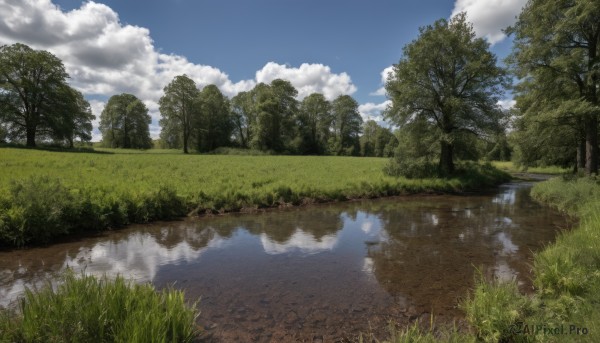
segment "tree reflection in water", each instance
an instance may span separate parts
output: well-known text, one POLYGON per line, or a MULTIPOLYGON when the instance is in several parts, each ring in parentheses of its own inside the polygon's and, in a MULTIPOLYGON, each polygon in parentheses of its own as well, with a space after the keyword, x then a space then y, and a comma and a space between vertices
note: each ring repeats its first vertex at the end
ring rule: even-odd
POLYGON ((485 274, 506 279, 516 278, 524 291, 530 286, 528 266, 531 251, 552 240, 558 227, 566 227, 566 220, 550 209, 540 207, 529 198, 527 185, 507 185, 493 195, 447 196, 417 196, 322 205, 252 214, 229 215, 137 226, 92 238, 40 248, 0 252, 0 304, 5 305, 23 291, 25 286, 38 285, 47 279, 52 279, 66 267, 92 274, 122 275, 140 281, 150 281, 161 287, 170 283, 185 289, 191 300, 202 296, 200 322, 205 325, 216 325, 215 336, 225 341, 254 339, 270 332, 272 339, 310 338, 317 334, 330 339, 385 324, 390 319, 405 323, 429 312, 439 318, 461 316, 455 305, 472 285, 475 266, 485 274))

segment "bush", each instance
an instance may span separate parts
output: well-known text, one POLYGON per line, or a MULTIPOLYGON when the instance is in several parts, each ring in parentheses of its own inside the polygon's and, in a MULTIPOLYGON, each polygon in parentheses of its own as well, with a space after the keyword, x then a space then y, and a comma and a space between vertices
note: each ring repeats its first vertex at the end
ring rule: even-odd
POLYGON ((414 159, 402 158, 400 155, 388 161, 390 162, 384 167, 384 171, 387 175, 394 176, 402 176, 410 179, 439 177, 440 176, 437 164, 429 160, 421 158, 414 159))
POLYGON ((183 292, 169 289, 158 292, 149 284, 139 285, 128 282, 121 277, 111 280, 105 277, 99 279, 92 276, 82 276, 78 279, 73 273, 67 272, 63 281, 55 290, 50 284, 38 291, 26 290, 24 298, 20 300, 19 310, 11 315, 5 312, 0 316, 0 340, 5 341, 50 342, 191 342, 197 334, 195 320, 198 314, 195 304, 188 307, 185 302, 183 292))
POLYGON ((57 237, 80 232, 95 232, 109 228, 119 227, 132 223, 143 223, 155 220, 172 219, 186 215, 188 208, 183 200, 169 187, 161 186, 154 191, 131 193, 134 191, 116 193, 110 190, 89 188, 75 189, 68 189, 60 180, 47 177, 32 177, 23 180, 11 182, 7 190, 0 194, 0 246, 22 246, 33 243, 44 244, 57 237))

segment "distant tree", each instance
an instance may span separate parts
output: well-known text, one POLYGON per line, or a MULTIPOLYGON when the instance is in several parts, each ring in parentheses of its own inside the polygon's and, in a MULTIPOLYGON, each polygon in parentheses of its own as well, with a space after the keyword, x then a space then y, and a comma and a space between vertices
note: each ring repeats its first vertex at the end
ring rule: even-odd
POLYGON ((62 111, 61 115, 56 117, 57 121, 52 125, 56 128, 51 132, 51 138, 57 141, 66 141, 68 147, 73 148, 76 137, 83 142, 89 142, 92 138, 91 133, 93 129, 92 122, 96 117, 92 114, 90 103, 85 99, 82 93, 70 87, 67 86, 62 89, 62 95, 55 100, 53 106, 62 111))
POLYGON ((208 85, 199 93, 199 105, 200 107, 199 114, 194 125, 198 151, 203 152, 211 151, 219 147, 226 146, 230 144, 233 128, 233 124, 229 110, 230 106, 228 100, 215 85, 208 85))
POLYGON ((290 143, 295 133, 294 120, 297 110, 298 105, 295 99, 297 95, 297 90, 287 80, 276 79, 269 85, 262 83, 258 84, 251 92, 251 98, 255 115, 255 119, 252 125, 250 146, 255 149, 279 152, 289 151, 291 147, 290 143))
POLYGON ((321 93, 313 93, 302 100, 298 114, 298 132, 300 141, 298 151, 303 154, 323 154, 327 152, 327 144, 330 134, 330 129, 333 118, 331 111, 331 105, 321 93))
POLYGON ((199 115, 198 97, 200 93, 192 79, 185 75, 175 76, 175 79, 164 88, 164 94, 159 101, 161 117, 160 126, 164 128, 168 128, 171 137, 177 137, 177 135, 181 135, 183 149, 184 153, 189 153, 189 143, 193 130, 193 126, 199 115))
POLYGON ((394 148, 397 146, 397 140, 390 129, 382 127, 376 122, 372 120, 369 120, 363 124, 363 133, 360 138, 360 156, 383 157, 392 157, 394 148))
POLYGON ((402 128, 417 118, 424 118, 427 124, 423 123, 419 128, 430 128, 430 135, 437 138, 440 148, 439 171, 448 174, 454 172, 454 156, 455 140, 463 134, 481 135, 499 130, 499 121, 503 114, 497 104, 499 97, 502 93, 501 86, 505 85, 505 71, 496 65, 496 58, 489 50, 489 44, 481 38, 475 38, 475 33, 471 25, 466 22, 466 15, 462 13, 447 21, 443 19, 437 21, 432 25, 421 28, 419 37, 404 47, 402 59, 394 67, 393 72, 385 87, 393 103, 386 113, 387 118, 402 128))
POLYGON ((359 141, 359 136, 361 132, 363 120, 358 111, 358 104, 350 95, 341 95, 332 102, 332 114, 333 118, 332 125, 332 136, 329 142, 331 152, 337 155, 358 155, 360 150, 359 141))
POLYGON ((234 129, 234 136, 238 145, 244 148, 248 148, 252 138, 251 136, 256 119, 255 109, 251 92, 240 92, 230 100, 230 112, 234 129))
POLYGON ((123 93, 119 95, 114 95, 110 98, 101 115, 99 129, 102 134, 103 144, 108 147, 117 148, 147 149, 152 147, 152 141, 149 132, 149 125, 151 121, 147 108, 142 101, 132 94, 123 93))
MULTIPOLYGON (((599 156, 598 145, 598 131, 600 112, 600 3, 596 0, 529 0, 519 16, 515 25, 508 31, 514 34, 514 50, 509 60, 515 69, 517 76, 522 80, 517 89, 517 107, 522 115, 527 132, 521 136, 521 141, 526 142, 533 134, 540 138, 545 137, 556 149, 559 142, 556 136, 547 136, 556 132, 564 139, 565 129, 571 132, 571 138, 567 140, 573 151, 577 149, 578 165, 585 161, 585 170, 587 174, 598 173, 599 156), (533 124, 531 128, 525 122, 533 124), (533 128, 540 129, 536 133, 533 128), (544 121, 543 125, 536 124, 544 121)), ((520 147, 521 153, 527 153, 528 148, 526 145, 520 147)), ((538 153, 529 151, 532 157, 538 153)), ((538 147, 546 148, 543 142, 538 147)))
POLYGON ((8 46, 0 46, 0 120, 8 131, 8 135, 14 140, 25 140, 27 146, 36 146, 37 135, 58 139, 72 139, 76 136, 86 139, 89 135, 89 129, 92 116, 85 108, 90 105, 65 82, 68 76, 60 59, 46 51, 34 50, 23 44, 18 43, 8 46))

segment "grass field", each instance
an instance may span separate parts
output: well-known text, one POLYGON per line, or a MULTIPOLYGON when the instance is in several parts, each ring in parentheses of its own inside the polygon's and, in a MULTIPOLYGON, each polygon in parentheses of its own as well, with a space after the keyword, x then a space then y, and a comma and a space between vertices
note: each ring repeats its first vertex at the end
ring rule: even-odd
POLYGON ((78 232, 100 230, 136 222, 145 222, 207 212, 226 212, 318 202, 377 197, 424 192, 457 192, 488 187, 507 180, 507 175, 490 166, 470 165, 462 175, 449 179, 408 179, 385 176, 382 170, 388 160, 380 158, 313 156, 186 155, 174 150, 150 150, 146 151, 101 149, 97 152, 82 152, 74 153, 0 147, 0 245, 20 246, 32 243, 45 243, 57 236, 78 232))

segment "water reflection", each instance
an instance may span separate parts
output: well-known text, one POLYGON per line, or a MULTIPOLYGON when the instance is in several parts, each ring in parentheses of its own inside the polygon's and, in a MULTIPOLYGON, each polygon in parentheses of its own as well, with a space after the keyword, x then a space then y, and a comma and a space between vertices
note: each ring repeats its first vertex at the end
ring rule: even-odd
POLYGON ((124 275, 139 281, 151 281, 159 287, 174 283, 185 290, 191 299, 202 296, 200 323, 212 326, 215 337, 224 341, 262 339, 284 340, 322 337, 327 340, 375 327, 382 326, 390 319, 408 322, 426 313, 433 313, 439 318, 454 318, 461 315, 456 308, 457 300, 472 284, 474 267, 480 268, 486 275, 518 280, 524 290, 530 285, 527 265, 533 251, 554 238, 558 227, 566 227, 567 222, 558 214, 531 201, 528 195, 528 185, 513 184, 502 187, 494 196, 420 196, 333 204, 247 215, 233 215, 133 227, 78 242, 60 244, 50 247, 0 253, 0 305, 4 305, 23 292, 25 286, 39 285, 67 268, 94 274, 124 275))

